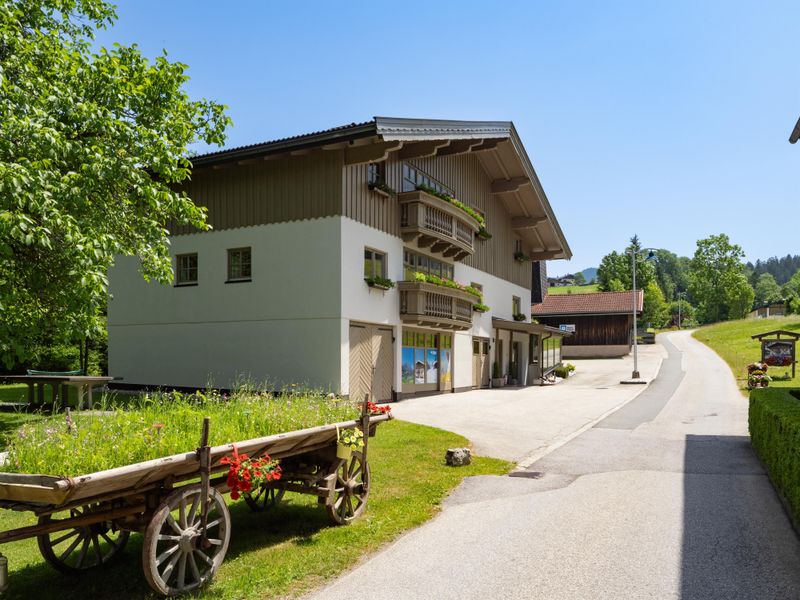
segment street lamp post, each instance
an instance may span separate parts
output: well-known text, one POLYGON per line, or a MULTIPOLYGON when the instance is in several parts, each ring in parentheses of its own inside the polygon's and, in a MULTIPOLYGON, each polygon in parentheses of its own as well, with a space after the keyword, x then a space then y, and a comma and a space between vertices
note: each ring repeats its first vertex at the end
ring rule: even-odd
POLYGON ((637 313, 636 288, 636 257, 638 253, 648 250, 648 255, 646 260, 650 260, 656 257, 654 250, 650 249, 642 249, 637 251, 635 248, 631 248, 632 266, 632 304, 633 326, 633 345, 634 365, 631 380, 640 380, 640 375, 638 368, 638 344, 637 313))

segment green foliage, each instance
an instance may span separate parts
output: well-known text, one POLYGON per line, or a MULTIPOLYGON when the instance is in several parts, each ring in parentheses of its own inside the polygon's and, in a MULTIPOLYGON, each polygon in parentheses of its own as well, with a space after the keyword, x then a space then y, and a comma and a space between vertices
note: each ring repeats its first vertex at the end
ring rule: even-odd
POLYGON ((388 278, 380 276, 373 276, 365 278, 365 281, 368 285, 373 286, 381 287, 390 289, 395 287, 395 282, 388 278))
MULTIPOLYGON (((742 388, 746 387, 747 365, 761 359, 760 342, 752 339, 753 335, 777 329, 782 329, 800 333, 800 317, 792 316, 790 317, 773 317, 766 319, 745 319, 733 321, 721 322, 699 328, 693 333, 694 337, 709 346, 726 361, 742 388)), ((779 367, 770 367, 770 373, 773 379, 772 385, 784 386, 790 385, 791 381, 782 381, 784 375, 791 372, 791 368, 779 367)))
POLYGON ((422 282, 460 290, 468 293, 478 298, 479 302, 482 301, 482 292, 476 288, 466 285, 461 284, 452 280, 444 278, 434 275, 422 272, 414 272, 414 280, 418 282, 422 282))
POLYGON ((679 317, 680 315, 680 323, 682 327, 693 326, 696 322, 695 309, 686 299, 681 299, 670 302, 668 306, 669 324, 677 326, 679 317))
POLYGON ((668 306, 665 300, 662 291, 654 279, 648 283, 644 290, 642 320, 645 323, 657 328, 663 327, 668 318, 668 306))
POLYGON ((135 46, 92 49, 93 32, 115 21, 114 6, 102 0, 12 0, 0 4, 0 240, 0 353, 6 365, 29 357, 43 330, 59 342, 94 336, 102 327, 101 312, 107 301, 107 273, 116 255, 137 256, 144 277, 168 283, 172 278, 167 226, 171 223, 205 228, 205 212, 174 186, 189 176, 188 146, 196 141, 221 145, 228 120, 221 105, 204 100, 190 100, 185 90, 187 66, 160 56, 150 63, 135 46))
POLYGON ((780 287, 772 274, 768 273, 762 273, 758 278, 755 287, 754 293, 755 293, 754 301, 757 306, 770 303, 779 302, 783 300, 782 292, 780 287))
POLYGON ((761 388, 751 390, 749 406, 749 430, 754 450, 764 464, 773 483, 781 495, 786 499, 794 523, 800 523, 800 454, 797 449, 800 445, 800 399, 791 395, 787 389, 761 388))
POLYGON ((480 302, 478 303, 473 304, 473 310, 476 312, 484 313, 489 311, 490 307, 480 302))
POLYGON ((565 363, 559 366, 554 369, 554 374, 558 377, 563 379, 567 378, 570 374, 576 370, 575 365, 569 363, 565 363))
POLYGON ((485 218, 481 214, 471 207, 451 196, 445 193, 439 191, 429 186, 423 184, 419 184, 415 188, 418 190, 439 198, 451 204, 465 212, 478 222, 478 224, 481 228, 485 228, 485 218))
POLYGON ((75 476, 194 450, 197 445, 204 416, 211 417, 211 445, 217 445, 357 418, 360 413, 354 402, 343 400, 330 400, 324 394, 312 392, 290 392, 277 397, 244 390, 229 398, 216 394, 188 396, 179 393, 147 395, 124 408, 107 405, 105 414, 74 413, 71 425, 59 414, 23 425, 9 445, 9 460, 2 469, 17 472, 75 476))
POLYGON ((584 273, 579 272, 574 275, 574 278, 575 284, 579 286, 586 285, 586 280, 583 274, 584 273))
POLYGON ((755 286, 761 274, 766 273, 771 273, 779 285, 786 283, 796 272, 800 270, 800 255, 788 255, 782 258, 772 257, 763 261, 759 259, 754 264, 749 262, 745 265, 751 284, 755 286))
POLYGON ((732 243, 727 235, 721 234, 698 240, 696 251, 692 259, 689 280, 689 291, 697 307, 699 320, 704 323, 708 323, 744 317, 751 308, 754 296, 754 292, 743 272, 742 258, 744 254, 740 246, 732 243))
POLYGON ((623 291, 632 289, 632 265, 631 252, 635 252, 637 289, 645 289, 649 283, 655 279, 656 274, 655 267, 652 261, 648 261, 642 250, 643 249, 637 235, 630 239, 630 245, 621 253, 614 251, 603 257, 598 268, 597 279, 600 291, 623 291))
POLYGON ((656 258, 654 263, 657 283, 667 301, 674 300, 679 292, 685 292, 688 288, 688 275, 690 259, 686 257, 680 257, 669 251, 664 249, 660 249, 655 252, 656 258))

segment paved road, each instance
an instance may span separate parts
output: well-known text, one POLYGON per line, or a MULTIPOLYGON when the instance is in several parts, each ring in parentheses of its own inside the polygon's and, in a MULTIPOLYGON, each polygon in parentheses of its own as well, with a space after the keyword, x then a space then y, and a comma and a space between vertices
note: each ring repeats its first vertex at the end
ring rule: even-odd
POLYGON ((724 362, 685 332, 669 334, 663 344, 670 353, 664 364, 664 378, 616 413, 514 476, 471 478, 452 495, 442 513, 314 596, 319 599, 367 598, 382 599, 632 599, 647 598, 787 600, 800 598, 800 544, 747 440, 746 403, 724 362))
MULTIPOLYGON (((393 413, 397 418, 450 430, 468 438, 478 454, 520 462, 533 459, 554 445, 563 442, 581 428, 590 426, 605 414, 616 409, 642 392, 644 387, 636 385, 620 385, 620 380, 629 377, 633 368, 631 356, 620 359, 588 360, 569 360, 578 366, 574 376, 553 386, 490 390, 479 390, 458 394, 446 394, 408 399, 393 405, 393 413)), ((666 353, 660 345, 640 346, 639 369, 645 379, 653 379, 666 353)))

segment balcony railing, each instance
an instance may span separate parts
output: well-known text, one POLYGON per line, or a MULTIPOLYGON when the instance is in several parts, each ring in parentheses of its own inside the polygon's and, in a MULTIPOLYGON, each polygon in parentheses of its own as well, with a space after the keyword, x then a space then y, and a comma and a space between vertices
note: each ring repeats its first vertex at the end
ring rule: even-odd
POLYGON ((474 235, 480 228, 478 222, 470 215, 446 201, 418 190, 399 194, 401 214, 400 227, 401 235, 405 241, 417 240, 419 246, 455 260, 460 260, 474 253, 474 235))
POLYGON ((400 310, 401 318, 404 322, 419 325, 440 328, 459 330, 469 329, 472 325, 473 305, 477 300, 474 296, 460 290, 423 282, 402 281, 397 283, 400 294, 400 310))

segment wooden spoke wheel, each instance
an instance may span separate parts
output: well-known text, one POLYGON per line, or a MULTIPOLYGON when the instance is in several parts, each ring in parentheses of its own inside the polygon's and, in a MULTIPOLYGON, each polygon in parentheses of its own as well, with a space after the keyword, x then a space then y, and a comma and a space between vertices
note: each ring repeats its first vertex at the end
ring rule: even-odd
MULTIPOLYGON (((55 569, 65 573, 76 573, 106 564, 115 558, 126 545, 129 537, 129 531, 114 531, 108 521, 93 524, 36 536, 41 554, 55 569)), ((75 508, 56 514, 56 518, 71 518, 85 516, 100 507, 96 505, 75 508)), ((46 524, 52 520, 53 515, 46 515, 39 518, 39 524, 46 524)))
POLYGON ((201 501, 202 491, 200 485, 191 485, 173 492, 160 506, 154 514, 145 531, 142 560, 145 577, 152 588, 160 594, 172 596, 196 590, 209 582, 223 561, 229 545, 231 524, 229 511, 222 495, 215 488, 210 490, 207 506, 206 544, 201 541, 201 501))
POLYGON ((335 491, 332 504, 326 506, 329 516, 334 523, 341 525, 348 524, 357 518, 364 512, 369 494, 370 480, 370 471, 368 463, 361 452, 354 451, 349 459, 340 459, 333 463, 332 470, 336 474, 335 491))
POLYGON ((284 489, 266 486, 262 486, 254 493, 244 495, 244 500, 251 510, 258 512, 262 512, 266 510, 275 508, 282 500, 285 492, 284 489))

